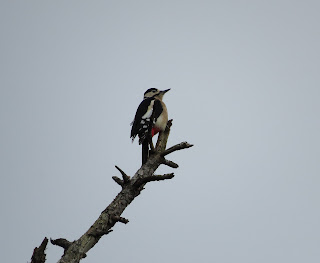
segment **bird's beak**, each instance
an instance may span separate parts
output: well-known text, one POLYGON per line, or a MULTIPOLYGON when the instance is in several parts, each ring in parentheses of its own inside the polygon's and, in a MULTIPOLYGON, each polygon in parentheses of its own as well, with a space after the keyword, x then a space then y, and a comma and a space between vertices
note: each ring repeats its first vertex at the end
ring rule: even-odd
POLYGON ((168 90, 163 90, 162 93, 164 94, 170 90, 171 89, 166 89, 168 90))

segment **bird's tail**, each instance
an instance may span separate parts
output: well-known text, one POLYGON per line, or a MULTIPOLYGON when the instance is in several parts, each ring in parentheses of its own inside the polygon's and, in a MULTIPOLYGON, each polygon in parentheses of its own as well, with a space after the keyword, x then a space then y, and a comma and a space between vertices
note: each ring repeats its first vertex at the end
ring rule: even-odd
POLYGON ((149 156, 149 145, 148 140, 144 140, 144 142, 142 144, 142 165, 146 163, 149 156))

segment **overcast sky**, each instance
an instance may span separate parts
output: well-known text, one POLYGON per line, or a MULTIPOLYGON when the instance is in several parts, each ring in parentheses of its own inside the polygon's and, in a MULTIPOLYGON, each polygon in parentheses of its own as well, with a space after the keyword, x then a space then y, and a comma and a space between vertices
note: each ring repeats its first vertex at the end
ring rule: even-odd
MULTIPOLYGON (((0 150, 1 258, 3 262, 28 262, 35 246, 39 246, 44 237, 78 239, 92 224, 121 189, 110 177, 119 174, 113 165, 117 165, 132 176, 141 164, 141 150, 136 140, 132 145, 130 138, 130 125, 145 90, 152 87, 172 90, 164 96, 173 124, 168 146, 188 140, 195 147, 171 154, 169 158, 180 165, 171 181, 149 183, 143 192, 122 214, 131 221, 127 225, 117 224, 112 233, 102 238, 83 261, 87 263, 106 262, 148 262, 281 263, 320 262, 319 160, 320 152, 320 105, 320 32, 319 1, 287 1, 281 0, 257 1, 89 1, 79 0, 57 1, 9 1, 0 2, 0 128, 0 150)), ((61 248, 48 244, 47 263, 57 262, 63 252, 61 248)), ((173 168, 161 167, 157 173, 173 173, 173 168)))

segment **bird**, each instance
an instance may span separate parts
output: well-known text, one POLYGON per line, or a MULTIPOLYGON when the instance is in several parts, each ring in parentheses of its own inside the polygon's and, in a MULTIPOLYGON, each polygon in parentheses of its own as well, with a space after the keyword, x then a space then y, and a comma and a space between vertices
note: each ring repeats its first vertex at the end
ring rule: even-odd
POLYGON ((144 98, 138 107, 133 121, 131 124, 132 125, 131 134, 132 143, 138 134, 139 140, 139 145, 142 144, 142 165, 145 164, 149 156, 149 146, 150 144, 151 150, 155 150, 152 143, 152 137, 161 131, 164 131, 167 125, 168 119, 168 113, 167 108, 165 104, 162 99, 165 93, 171 89, 159 90, 155 88, 149 88, 144 94, 144 98))

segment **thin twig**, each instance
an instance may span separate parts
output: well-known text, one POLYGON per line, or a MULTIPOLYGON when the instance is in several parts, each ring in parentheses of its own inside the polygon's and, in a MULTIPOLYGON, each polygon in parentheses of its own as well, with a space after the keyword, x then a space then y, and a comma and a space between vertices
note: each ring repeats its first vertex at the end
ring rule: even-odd
POLYGON ((125 185, 124 184, 123 180, 122 180, 118 177, 117 176, 113 176, 112 178, 115 182, 121 186, 125 185))
POLYGON ((175 145, 167 149, 161 153, 161 156, 165 156, 175 151, 183 149, 192 147, 193 145, 186 142, 182 142, 182 143, 175 145))
POLYGON ((172 161, 165 159, 164 159, 162 163, 163 164, 168 166, 172 168, 177 168, 180 166, 172 161))
POLYGON ((172 179, 174 177, 174 173, 169 173, 171 174, 157 175, 147 176, 143 178, 138 179, 135 183, 134 185, 137 187, 140 187, 142 185, 152 181, 160 181, 168 179, 172 179))
POLYGON ((128 183, 130 180, 130 176, 129 176, 121 169, 117 166, 114 167, 122 174, 124 184, 128 183))

